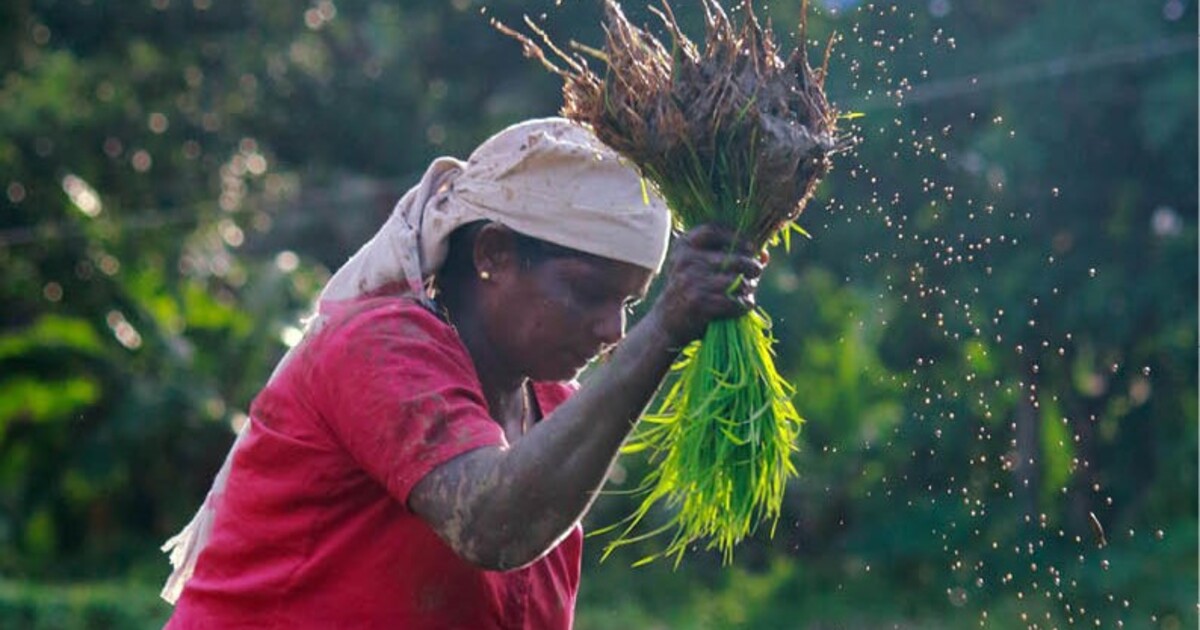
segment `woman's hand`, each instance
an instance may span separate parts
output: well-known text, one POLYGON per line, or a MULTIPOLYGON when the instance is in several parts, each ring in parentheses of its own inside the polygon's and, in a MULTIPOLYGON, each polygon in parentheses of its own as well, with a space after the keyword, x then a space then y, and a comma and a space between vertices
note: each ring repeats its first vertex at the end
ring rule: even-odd
POLYGON ((669 338, 673 348, 679 349, 701 336, 711 321, 742 316, 755 305, 754 293, 766 262, 765 256, 753 251, 749 243, 735 237, 732 230, 712 225, 704 225, 693 229, 674 241, 664 275, 665 285, 651 312, 656 317, 662 330, 669 338))

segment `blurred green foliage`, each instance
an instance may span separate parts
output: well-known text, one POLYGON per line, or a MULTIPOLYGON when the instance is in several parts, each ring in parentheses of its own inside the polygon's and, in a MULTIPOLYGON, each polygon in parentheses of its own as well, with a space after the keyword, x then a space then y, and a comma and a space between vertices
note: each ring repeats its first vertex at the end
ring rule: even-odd
MULTIPOLYGON (((773 537, 764 532, 740 548, 733 567, 698 551, 680 567, 628 568, 641 549, 601 564, 589 555, 579 610, 580 628, 1060 627, 1070 625, 1195 628, 1197 609, 1197 115, 1196 4, 1183 1, 928 0, 893 3, 812 2, 813 47, 837 32, 828 88, 861 143, 836 168, 800 221, 813 238, 776 253, 759 298, 774 318, 779 365, 797 385, 797 406, 807 419, 785 510, 773 537)), ((600 43, 597 3, 456 0, 436 3, 27 0, 0 5, 0 521, 0 627, 91 628, 158 626, 170 610, 154 596, 168 569, 156 546, 186 522, 206 490, 241 420, 326 275, 369 235, 432 156, 464 154, 503 124, 556 111, 558 83, 486 23, 493 16, 513 25, 528 12, 560 40, 600 43)), ((630 510, 626 489, 646 464, 624 459, 588 524, 608 524, 630 510)), ((766 7, 777 26, 798 23, 798 1, 766 7)), ((698 25, 698 4, 675 3, 684 26, 698 25)))
POLYGON ((127 630, 161 628, 169 613, 169 607, 158 596, 157 591, 137 582, 125 583, 118 581, 99 583, 80 583, 65 587, 48 587, 36 584, 0 581, 0 625, 7 628, 21 628, 27 630, 52 630, 75 629, 98 630, 127 630))

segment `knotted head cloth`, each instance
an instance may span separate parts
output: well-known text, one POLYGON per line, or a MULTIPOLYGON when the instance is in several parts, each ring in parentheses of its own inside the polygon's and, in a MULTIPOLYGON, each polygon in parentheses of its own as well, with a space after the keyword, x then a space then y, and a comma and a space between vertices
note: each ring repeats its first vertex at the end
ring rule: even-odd
POLYGON ((588 129, 562 118, 531 120, 508 127, 481 144, 465 163, 450 157, 434 160, 420 182, 402 198, 381 230, 333 276, 319 298, 323 302, 350 299, 403 279, 414 293, 421 293, 420 282, 436 273, 446 259, 449 234, 462 225, 482 219, 498 222, 520 233, 575 250, 633 264, 658 272, 664 259, 669 232, 669 214, 664 203, 623 159, 602 143, 588 129))
MULTIPOLYGON (((449 235, 458 227, 479 220, 495 221, 523 234, 572 249, 658 271, 666 254, 670 223, 667 207, 628 164, 584 127, 558 117, 527 121, 508 127, 481 144, 466 162, 444 156, 433 161, 419 182, 402 197, 381 229, 331 277, 319 296, 317 312, 306 324, 305 338, 315 334, 339 305, 391 286, 425 300, 425 280, 437 273, 447 257, 449 235)), ((160 595, 174 604, 192 574, 199 554, 207 543, 235 453, 256 423, 252 417, 242 428, 202 505, 186 528, 163 545, 174 568, 160 595)), ((287 351, 267 382, 277 377, 299 346, 287 351)))

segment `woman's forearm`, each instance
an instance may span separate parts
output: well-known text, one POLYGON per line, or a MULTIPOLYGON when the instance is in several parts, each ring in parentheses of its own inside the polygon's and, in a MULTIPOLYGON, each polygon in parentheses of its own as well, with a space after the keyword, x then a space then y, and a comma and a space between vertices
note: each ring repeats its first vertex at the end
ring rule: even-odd
POLYGON ((414 488, 410 503, 459 554, 486 568, 501 570, 516 568, 537 559, 555 545, 583 515, 597 494, 619 449, 654 394, 679 350, 664 328, 658 309, 652 309, 615 349, 608 361, 596 370, 581 389, 511 447, 478 449, 455 459, 433 471, 414 488))

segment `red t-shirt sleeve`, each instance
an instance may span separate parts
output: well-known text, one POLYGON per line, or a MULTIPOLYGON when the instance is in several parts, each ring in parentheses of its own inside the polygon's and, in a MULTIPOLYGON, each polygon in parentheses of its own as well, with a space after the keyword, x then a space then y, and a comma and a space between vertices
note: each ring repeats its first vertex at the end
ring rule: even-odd
POLYGON ((354 314, 333 322, 314 341, 311 351, 314 402, 332 433, 352 458, 398 500, 405 504, 412 487, 434 468, 458 455, 483 446, 506 444, 501 427, 490 418, 472 363, 453 329, 423 308, 407 301, 391 299, 365 305, 354 314))

